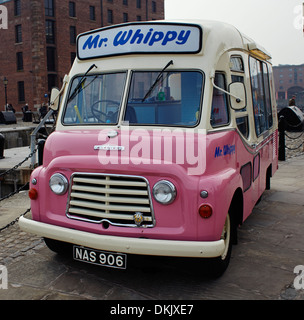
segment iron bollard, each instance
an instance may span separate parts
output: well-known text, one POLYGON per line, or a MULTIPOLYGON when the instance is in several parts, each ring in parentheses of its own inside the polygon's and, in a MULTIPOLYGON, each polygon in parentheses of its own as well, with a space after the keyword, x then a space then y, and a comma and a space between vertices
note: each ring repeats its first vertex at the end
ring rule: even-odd
POLYGON ((279 137, 279 151, 278 158, 280 161, 284 161, 286 160, 285 151, 285 121, 284 116, 280 116, 278 125, 279 137))
POLYGON ((5 139, 4 135, 0 133, 0 159, 3 159, 4 157, 4 147, 5 139))

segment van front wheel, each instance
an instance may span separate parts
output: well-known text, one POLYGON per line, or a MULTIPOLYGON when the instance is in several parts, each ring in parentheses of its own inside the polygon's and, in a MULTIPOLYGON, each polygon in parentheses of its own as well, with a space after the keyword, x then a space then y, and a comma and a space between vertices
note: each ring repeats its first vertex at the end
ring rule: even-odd
POLYGON ((228 267, 230 260, 232 248, 232 235, 233 229, 231 225, 231 221, 229 213, 228 212, 225 222, 221 236, 221 239, 224 240, 225 247, 224 251, 221 256, 217 257, 218 258, 213 258, 208 261, 210 275, 214 277, 218 277, 222 275, 228 267))

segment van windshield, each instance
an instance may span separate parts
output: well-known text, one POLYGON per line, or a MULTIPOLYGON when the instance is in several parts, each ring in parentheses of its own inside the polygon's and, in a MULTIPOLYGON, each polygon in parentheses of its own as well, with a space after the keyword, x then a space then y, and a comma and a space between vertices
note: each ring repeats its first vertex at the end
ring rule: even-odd
POLYGON ((124 120, 134 125, 155 125, 178 126, 193 126, 197 124, 199 120, 203 82, 203 73, 196 71, 170 71, 161 73, 161 77, 159 77, 159 72, 133 72, 126 110, 124 120))
POLYGON ((74 78, 71 86, 68 100, 63 119, 63 124, 116 124, 118 120, 122 97, 125 86, 126 73, 116 73, 93 75, 87 76, 84 78, 81 76, 74 78))
MULTIPOLYGON (((123 110, 122 120, 126 123, 133 125, 183 126, 190 127, 194 126, 199 122, 203 87, 203 73, 198 71, 166 71, 160 74, 159 71, 134 71, 131 76, 131 80, 126 107, 123 110)), ((63 124, 67 125, 112 124, 117 124, 122 107, 123 95, 126 83, 126 72, 120 72, 118 73, 112 73, 75 77, 71 85, 69 96, 63 117, 63 124)))

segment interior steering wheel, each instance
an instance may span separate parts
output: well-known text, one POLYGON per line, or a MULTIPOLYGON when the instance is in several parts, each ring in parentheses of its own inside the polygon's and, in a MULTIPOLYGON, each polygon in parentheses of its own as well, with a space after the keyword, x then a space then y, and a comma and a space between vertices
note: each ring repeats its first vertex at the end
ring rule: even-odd
POLYGON ((95 118, 96 118, 98 122, 106 123, 109 119, 111 124, 116 122, 116 118, 115 115, 117 115, 117 110, 116 112, 110 111, 106 113, 105 113, 97 108, 97 105, 100 103, 108 103, 116 105, 118 110, 120 103, 116 101, 110 100, 104 99, 106 100, 99 100, 95 102, 91 105, 91 111, 94 117, 95 118))

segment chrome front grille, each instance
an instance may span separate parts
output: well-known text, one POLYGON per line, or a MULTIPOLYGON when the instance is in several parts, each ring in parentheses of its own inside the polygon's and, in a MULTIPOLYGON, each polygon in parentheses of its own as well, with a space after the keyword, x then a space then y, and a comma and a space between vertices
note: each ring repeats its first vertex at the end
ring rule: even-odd
POLYGON ((154 227, 154 218, 151 201, 148 182, 145 178, 134 176, 106 175, 102 174, 96 174, 74 173, 71 178, 69 196, 66 213, 69 218, 81 220, 96 223, 107 223, 118 226, 145 227, 154 227), (136 224, 134 217, 137 213, 143 222, 136 224))

